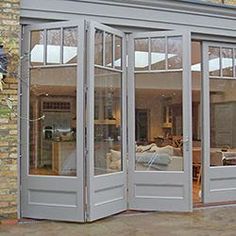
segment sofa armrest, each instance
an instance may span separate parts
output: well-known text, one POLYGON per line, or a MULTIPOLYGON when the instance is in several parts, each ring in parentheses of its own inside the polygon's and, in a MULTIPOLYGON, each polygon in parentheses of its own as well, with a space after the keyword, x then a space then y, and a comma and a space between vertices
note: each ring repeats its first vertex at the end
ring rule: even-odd
POLYGON ((112 158, 111 153, 107 153, 106 156, 106 165, 107 169, 110 169, 111 161, 112 163, 112 158))

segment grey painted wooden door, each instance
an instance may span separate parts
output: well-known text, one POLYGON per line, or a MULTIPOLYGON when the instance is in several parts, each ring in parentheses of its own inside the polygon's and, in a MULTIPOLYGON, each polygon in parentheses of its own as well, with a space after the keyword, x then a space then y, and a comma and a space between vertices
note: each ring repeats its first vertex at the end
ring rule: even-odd
POLYGON ((87 145, 88 156, 87 163, 87 168, 88 212, 87 211, 88 221, 92 221, 104 217, 123 211, 127 209, 127 196, 126 143, 126 121, 125 117, 126 109, 126 101, 125 97, 126 91, 126 82, 125 78, 126 74, 125 41, 124 33, 118 30, 93 22, 88 22, 88 65, 87 73, 88 92, 87 113, 87 136, 88 140, 87 145))
POLYGON ((191 40, 189 32, 173 32, 155 32, 135 33, 129 37, 128 54, 129 59, 128 84, 128 155, 129 162, 128 171, 128 194, 129 208, 139 210, 182 211, 192 211, 192 162, 191 139, 192 134, 191 117, 191 40), (135 125, 138 121, 135 116, 135 109, 149 109, 150 113, 149 130, 149 138, 145 138, 135 139, 135 125))
POLYGON ((24 28, 22 57, 21 104, 21 216, 31 218, 76 221, 82 222, 85 220, 84 213, 84 164, 83 159, 84 151, 83 142, 84 138, 83 115, 83 109, 84 97, 83 92, 84 32, 84 21, 74 23, 68 22, 28 26, 24 28))
POLYGON ((236 201, 236 131, 235 127, 236 109, 235 88, 236 84, 236 61, 235 59, 236 45, 232 44, 212 42, 203 42, 203 125, 203 137, 204 141, 203 166, 203 199, 204 203, 232 201, 236 201))

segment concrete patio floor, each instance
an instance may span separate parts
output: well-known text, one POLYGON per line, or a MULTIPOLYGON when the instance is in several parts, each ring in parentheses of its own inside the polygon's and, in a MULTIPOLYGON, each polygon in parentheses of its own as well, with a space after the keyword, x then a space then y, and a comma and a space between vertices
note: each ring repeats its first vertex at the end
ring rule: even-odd
POLYGON ((127 212, 110 217, 91 223, 84 224, 49 221, 44 220, 42 221, 21 221, 20 223, 11 225, 9 224, 4 224, 0 225, 0 236, 7 236, 11 235, 18 236, 66 236, 119 236, 144 236, 148 235, 159 236, 175 236, 177 235, 186 236, 236 236, 236 205, 231 206, 212 208, 196 209, 191 213, 181 213, 139 212, 127 212))

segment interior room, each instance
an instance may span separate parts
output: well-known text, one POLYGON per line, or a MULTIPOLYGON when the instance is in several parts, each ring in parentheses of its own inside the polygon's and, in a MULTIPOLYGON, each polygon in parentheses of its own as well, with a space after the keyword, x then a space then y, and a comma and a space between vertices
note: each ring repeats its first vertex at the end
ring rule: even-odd
POLYGON ((77 28, 65 28, 63 31, 63 47, 60 46, 61 42, 61 35, 60 30, 55 29, 47 31, 47 48, 46 46, 47 55, 46 59, 47 67, 42 68, 45 50, 43 46, 44 31, 34 31, 31 35, 31 54, 30 87, 30 148, 30 162, 29 173, 35 175, 65 175, 76 176, 76 105, 77 91, 76 87, 77 69, 76 63, 77 47, 77 28), (56 67, 62 61, 65 66, 56 67), (61 57, 60 51, 62 51, 63 57, 61 57))

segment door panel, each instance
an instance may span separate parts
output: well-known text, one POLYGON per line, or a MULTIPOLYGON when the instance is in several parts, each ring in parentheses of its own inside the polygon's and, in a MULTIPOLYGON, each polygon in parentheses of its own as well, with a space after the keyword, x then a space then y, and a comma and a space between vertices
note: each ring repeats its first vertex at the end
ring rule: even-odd
POLYGON ((203 45, 203 81, 204 115, 203 119, 204 129, 204 164, 203 172, 204 176, 203 189, 203 197, 204 203, 227 201, 236 201, 236 131, 235 126, 236 104, 235 94, 236 78, 236 62, 235 58, 236 46, 235 44, 224 44, 220 43, 204 42, 203 45))
POLYGON ((88 116, 87 130, 88 144, 87 142, 88 157, 87 161, 88 211, 88 220, 91 221, 123 211, 127 209, 126 189, 126 161, 125 157, 126 149, 125 111, 126 107, 125 95, 126 91, 125 83, 125 45, 124 34, 117 30, 92 22, 88 22, 88 78, 87 76, 88 89, 87 118, 88 116))
POLYGON ((84 21, 74 23, 56 23, 25 27, 24 35, 22 75, 23 81, 21 85, 22 92, 21 123, 21 148, 22 152, 21 171, 21 184, 22 188, 21 195, 21 216, 24 217, 61 220, 76 221, 84 222, 84 203, 83 178, 84 174, 83 165, 83 142, 80 141, 84 139, 83 114, 83 71, 84 25, 84 21))
POLYGON ((129 208, 141 210, 182 211, 191 211, 192 207, 192 201, 191 193, 192 186, 191 179, 192 173, 191 166, 192 162, 191 141, 192 132, 191 123, 191 47, 190 33, 186 32, 153 32, 149 33, 137 33, 130 36, 128 48, 129 49, 128 94, 128 129, 129 187, 129 208), (135 116, 135 109, 149 109, 149 123, 150 129, 149 140, 139 139, 135 140, 135 125, 138 121, 135 116))

